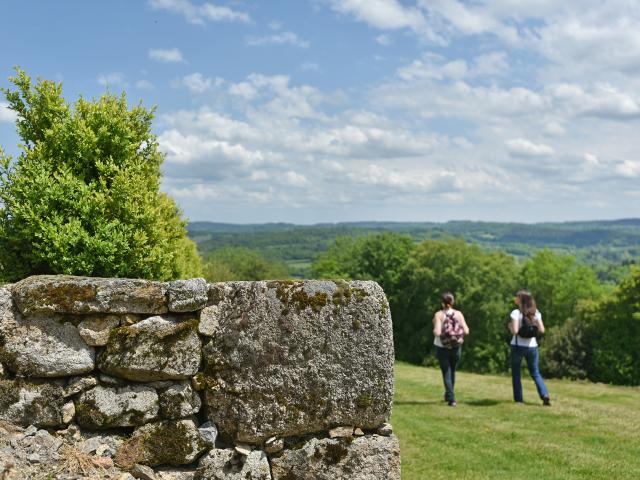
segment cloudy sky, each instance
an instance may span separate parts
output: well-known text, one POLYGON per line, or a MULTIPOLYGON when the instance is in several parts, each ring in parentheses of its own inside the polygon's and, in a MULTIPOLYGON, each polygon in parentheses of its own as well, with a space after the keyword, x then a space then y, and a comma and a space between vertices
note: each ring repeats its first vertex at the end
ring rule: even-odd
MULTIPOLYGON (((154 130, 166 155, 163 189, 176 199, 190 219, 240 223, 281 221, 307 223, 362 220, 441 221, 456 219, 511 221, 547 221, 639 217, 640 207, 640 2, 633 0, 161 0, 113 0, 108 2, 3 0, 0 36, 0 85, 5 86, 15 64, 36 76, 62 81, 67 99, 125 90, 130 101, 158 106, 154 130)), ((0 98, 0 145, 15 154, 18 141, 6 103, 0 98)))

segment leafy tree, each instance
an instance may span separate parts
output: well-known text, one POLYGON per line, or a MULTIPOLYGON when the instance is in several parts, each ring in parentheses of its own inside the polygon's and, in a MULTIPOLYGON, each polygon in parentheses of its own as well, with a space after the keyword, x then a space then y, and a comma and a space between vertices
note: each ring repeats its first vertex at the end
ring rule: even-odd
POLYGON ((24 71, 17 69, 17 76, 10 78, 15 90, 3 89, 10 108, 17 113, 17 131, 22 140, 21 153, 15 160, 0 152, 0 275, 8 280, 15 280, 31 274, 61 273, 85 275, 169 279, 199 275, 200 265, 195 246, 186 236, 185 222, 173 200, 159 190, 163 157, 151 129, 154 112, 139 105, 129 110, 124 93, 119 97, 108 93, 96 100, 78 99, 72 107, 62 98, 62 84, 40 79, 35 85, 24 71))
POLYGON ((373 280, 379 283, 385 291, 390 302, 393 302, 400 276, 415 245, 411 237, 391 232, 386 232, 357 238, 347 237, 339 237, 325 254, 320 255, 312 267, 312 272, 316 277, 373 280))
POLYGON ((207 280, 211 281, 252 280, 275 279, 282 279, 288 277, 286 266, 280 261, 266 259, 258 252, 242 247, 228 247, 211 252, 206 258, 204 268, 204 275, 207 280))
POLYGON ((557 254, 547 249, 540 250, 530 259, 526 261, 522 268, 521 285, 532 292, 544 319, 545 326, 551 327, 563 324, 576 313, 576 308, 580 300, 597 298, 603 290, 599 284, 595 272, 588 266, 579 264, 573 256, 557 254))
POLYGON ((582 313, 582 318, 586 325, 590 352, 591 353, 588 370, 589 378, 595 381, 635 385, 640 385, 640 352, 638 348, 640 344, 640 266, 634 266, 629 274, 619 285, 612 294, 592 305, 582 313))
MULTIPOLYGON (((545 376, 557 378, 584 379, 588 377, 588 362, 591 354, 586 332, 586 327, 579 314, 577 318, 569 318, 564 324, 553 326, 547 329, 541 346, 540 365, 541 370, 545 376)), ((578 306, 578 311, 582 310, 578 306)), ((582 308, 590 308, 586 306, 582 308)))

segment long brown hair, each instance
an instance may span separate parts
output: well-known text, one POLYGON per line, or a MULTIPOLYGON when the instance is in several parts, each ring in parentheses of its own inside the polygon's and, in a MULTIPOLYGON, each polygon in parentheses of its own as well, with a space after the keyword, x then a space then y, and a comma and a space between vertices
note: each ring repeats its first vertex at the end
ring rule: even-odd
POLYGON ((516 293, 516 296, 519 300, 519 309, 522 313, 525 318, 532 322, 534 320, 537 309, 537 306, 534 298, 530 292, 526 290, 521 290, 516 293))

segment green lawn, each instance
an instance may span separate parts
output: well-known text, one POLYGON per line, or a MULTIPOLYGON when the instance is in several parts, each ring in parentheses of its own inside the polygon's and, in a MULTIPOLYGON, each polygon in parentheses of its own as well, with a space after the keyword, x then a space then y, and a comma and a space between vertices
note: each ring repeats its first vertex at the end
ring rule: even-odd
POLYGON ((443 387, 439 370, 396 363, 396 392, 392 422, 401 444, 403 479, 435 480, 440 479, 472 480, 491 479, 607 479, 640 479, 640 388, 555 380, 546 381, 553 401, 551 407, 543 407, 537 397, 534 384, 527 373, 523 372, 525 405, 513 404, 510 377, 458 373, 456 391, 458 406, 452 409, 442 401, 443 387))

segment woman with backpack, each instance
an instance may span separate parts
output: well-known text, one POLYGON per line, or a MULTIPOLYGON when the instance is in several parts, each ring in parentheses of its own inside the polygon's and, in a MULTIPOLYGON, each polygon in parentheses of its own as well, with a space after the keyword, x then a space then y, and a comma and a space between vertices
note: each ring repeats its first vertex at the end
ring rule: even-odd
POLYGON ((511 364, 514 401, 523 403, 523 393, 521 379, 521 368, 522 358, 525 358, 529 372, 535 383, 539 395, 545 406, 550 406, 550 399, 548 391, 538 367, 539 354, 536 336, 545 332, 541 313, 537 310, 536 303, 531 293, 525 290, 521 290, 516 294, 515 302, 518 307, 511 312, 508 328, 513 335, 511 342, 511 364))
POLYGON ((433 324, 434 344, 436 348, 436 354, 442 373, 445 390, 444 400, 453 408, 457 405, 454 392, 456 367, 461 357, 461 348, 465 335, 469 334, 469 329, 463 315, 460 311, 453 309, 455 300, 453 294, 447 292, 442 295, 442 309, 435 313, 433 320, 433 324))

